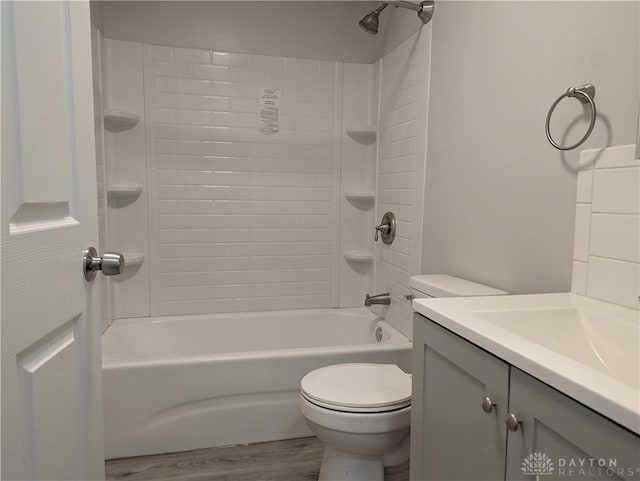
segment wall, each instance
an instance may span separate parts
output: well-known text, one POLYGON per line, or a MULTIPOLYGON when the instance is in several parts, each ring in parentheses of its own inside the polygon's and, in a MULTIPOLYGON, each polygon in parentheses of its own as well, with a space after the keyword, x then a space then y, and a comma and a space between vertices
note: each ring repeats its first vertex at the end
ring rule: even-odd
POLYGON ((332 282, 337 249, 336 232, 339 158, 334 130, 337 99, 341 97, 337 81, 342 66, 331 62, 151 46, 145 46, 145 61, 148 162, 152 315, 329 307, 336 304, 332 282), (258 129, 258 100, 261 87, 280 88, 280 130, 272 135, 261 134, 258 129))
MULTIPOLYGON (((639 77, 638 2, 440 2, 436 7, 433 23, 432 66, 422 272, 427 273, 448 273, 517 293, 569 291, 571 277, 577 150, 564 154, 551 147, 544 134, 544 122, 549 105, 569 86, 591 81, 597 87, 596 100, 599 112, 595 130, 583 148, 635 143, 639 77)), ((558 107, 551 126, 555 136, 567 143, 578 139, 587 127, 579 103, 568 98, 558 107)))
MULTIPOLYGON (((106 132, 106 182, 109 187, 141 185, 139 196, 121 198, 108 195, 108 246, 130 258, 133 253, 145 254, 141 267, 125 263, 125 273, 112 281, 113 318, 160 315, 324 307, 339 306, 339 244, 342 89, 342 63, 157 46, 106 39, 104 77, 106 111, 126 111, 140 114, 142 120, 130 129, 106 132), (258 110, 260 87, 280 88, 279 131, 267 136, 258 130, 258 110)), ((370 67, 350 65, 364 83, 370 80, 370 67)), ((360 303, 365 291, 367 274, 354 298, 360 303)), ((370 114, 371 105, 366 102, 360 107, 364 117, 370 114)), ((356 306, 356 301, 343 300, 342 305, 356 306)), ((363 116, 350 106, 351 115, 363 116)))
POLYGON ((214 48, 224 51, 284 56, 324 60, 369 63, 375 61, 376 49, 376 38, 362 31, 356 22, 365 14, 377 7, 378 2, 360 1, 286 1, 282 2, 246 1, 213 1, 209 2, 167 1, 152 2, 115 1, 103 3, 104 36, 110 38, 162 45, 199 48, 214 48))
POLYGON ((375 129, 378 115, 377 100, 379 77, 379 69, 377 64, 344 64, 343 86, 341 144, 340 199, 340 221, 339 234, 340 240, 339 279, 340 307, 359 307, 363 305, 365 292, 373 294, 373 232, 375 208, 376 156, 377 147, 375 129))
POLYGON ((429 95, 429 80, 431 28, 429 24, 382 58, 380 62, 380 76, 378 137, 377 198, 377 221, 388 211, 394 212, 397 220, 397 235, 391 246, 379 241, 376 245, 375 255, 376 269, 376 293, 391 292, 391 304, 387 307, 377 306, 374 310, 409 337, 412 332, 412 313, 410 302, 406 297, 410 293, 409 276, 420 273, 422 249, 422 232, 428 99, 429 95))
POLYGON ((624 146, 581 151, 576 202, 576 217, 573 256, 572 292, 579 294, 638 309, 640 296, 640 159, 635 156, 635 144, 624 146))

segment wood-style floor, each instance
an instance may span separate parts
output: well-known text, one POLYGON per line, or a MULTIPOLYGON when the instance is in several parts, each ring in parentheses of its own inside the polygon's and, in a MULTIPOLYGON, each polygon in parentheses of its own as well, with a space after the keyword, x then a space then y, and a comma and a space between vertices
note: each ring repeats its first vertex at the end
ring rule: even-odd
MULTIPOLYGON (((212 448, 176 453, 111 460, 106 462, 106 481, 271 481, 317 481, 324 446, 314 437, 289 440, 219 448, 212 448)), ((401 481, 408 480, 408 466, 394 472, 385 472, 385 480, 390 481, 401 481)))

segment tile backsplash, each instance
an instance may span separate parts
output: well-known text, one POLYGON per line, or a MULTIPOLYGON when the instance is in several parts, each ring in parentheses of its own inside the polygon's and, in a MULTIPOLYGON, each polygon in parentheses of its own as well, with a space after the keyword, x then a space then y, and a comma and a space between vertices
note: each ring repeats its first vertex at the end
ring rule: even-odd
POLYGON ((625 145, 611 148, 586 150, 581 152, 578 179, 573 263, 572 292, 629 307, 639 309, 640 283, 640 159, 635 158, 635 145, 625 145))

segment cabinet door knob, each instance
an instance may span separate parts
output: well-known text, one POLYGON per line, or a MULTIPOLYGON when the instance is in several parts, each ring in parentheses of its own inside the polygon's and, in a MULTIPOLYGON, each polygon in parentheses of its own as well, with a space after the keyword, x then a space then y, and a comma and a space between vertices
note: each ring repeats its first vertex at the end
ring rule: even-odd
POLYGON ((515 414, 509 412, 506 416, 505 421, 508 429, 513 432, 517 431, 519 427, 522 423, 522 421, 517 418, 515 414))
POLYGON ((497 404, 493 402, 489 396, 485 396, 482 400, 482 408, 484 412, 488 413, 492 413, 493 409, 493 408, 497 404))

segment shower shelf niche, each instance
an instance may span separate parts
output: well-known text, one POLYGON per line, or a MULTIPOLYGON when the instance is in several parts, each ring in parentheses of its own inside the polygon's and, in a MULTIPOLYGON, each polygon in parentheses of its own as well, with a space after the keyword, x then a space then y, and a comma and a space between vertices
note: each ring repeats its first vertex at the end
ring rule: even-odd
POLYGON ((137 198, 141 194, 143 190, 143 186, 140 184, 110 184, 107 188, 107 195, 109 199, 126 198, 137 198))
POLYGON ((140 116, 137 114, 132 112, 121 110, 104 110, 104 126, 106 130, 113 132, 118 132, 131 129, 140 122, 140 116))
POLYGON ((145 257, 144 253, 124 253, 123 255, 125 260, 125 264, 124 268, 127 269, 127 267, 133 267, 141 265, 143 262, 145 257))
POLYGON ((344 195, 346 199, 353 202, 365 203, 373 202, 375 199, 375 193, 367 191, 353 191, 349 192, 345 192, 344 195))
POLYGON ((373 260, 373 253, 370 251, 351 250, 345 251, 343 253, 344 258, 348 261, 363 263, 371 263, 373 260))
POLYGON ((376 140, 377 130, 375 126, 354 126, 346 129, 346 133, 353 139, 360 143, 369 144, 376 140))

